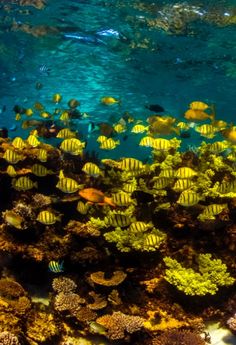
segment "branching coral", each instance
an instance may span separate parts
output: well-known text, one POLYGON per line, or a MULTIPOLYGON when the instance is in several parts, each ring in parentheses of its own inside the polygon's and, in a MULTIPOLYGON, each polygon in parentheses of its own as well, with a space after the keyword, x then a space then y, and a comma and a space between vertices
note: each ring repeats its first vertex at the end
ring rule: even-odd
POLYGON ((227 320, 227 324, 230 329, 235 332, 236 332, 236 312, 234 315, 227 320))
POLYGON ((121 228, 117 227, 114 231, 108 232, 104 234, 105 239, 109 242, 115 242, 118 249, 122 252, 130 252, 132 249, 140 251, 155 251, 165 242, 166 238, 166 234, 157 229, 153 228, 151 232, 139 233, 133 233, 128 230, 122 230, 121 228))
POLYGON ((138 316, 132 316, 124 314, 120 312, 113 312, 113 314, 111 315, 106 315, 99 317, 96 321, 107 329, 107 337, 112 340, 124 339, 125 335, 125 331, 131 334, 140 330, 143 326, 144 319, 138 316))
POLYGON ((55 297, 55 301, 54 306, 55 310, 61 312, 69 312, 69 314, 74 317, 81 308, 81 304, 84 304, 85 302, 86 301, 77 294, 71 292, 69 293, 65 293, 61 292, 55 297))
POLYGON ((58 293, 64 293, 64 294, 72 292, 76 289, 77 285, 72 279, 62 276, 61 277, 55 278, 53 280, 52 284, 53 290, 57 292, 58 293))
POLYGON ((96 236, 94 237, 100 236, 100 233, 99 228, 92 224, 88 222, 89 223, 85 223, 85 224, 78 221, 72 220, 71 219, 65 228, 65 230, 79 236, 83 237, 96 236))
POLYGON ((159 336, 154 338, 152 342, 152 345, 206 345, 205 341, 197 334, 188 331, 180 330, 168 330, 159 336))
POLYGON ((5 331, 0 333, 0 344, 3 345, 20 345, 20 343, 17 337, 13 334, 7 331, 5 331))
POLYGON ((39 311, 32 310, 29 315, 27 319, 26 328, 26 333, 27 337, 37 342, 49 342, 51 341, 53 337, 59 335, 60 330, 54 318, 53 314, 48 313, 39 311))
POLYGON ((218 290, 220 286, 228 286, 233 284, 235 280, 231 277, 227 271, 226 265, 222 263, 221 259, 212 259, 211 254, 200 254, 197 260, 199 267, 199 272, 194 271, 192 268, 185 268, 179 263, 175 260, 165 256, 164 261, 168 268, 166 271, 165 279, 171 284, 175 286, 178 290, 183 291, 187 295, 195 295, 202 296, 208 294, 214 295, 218 290))

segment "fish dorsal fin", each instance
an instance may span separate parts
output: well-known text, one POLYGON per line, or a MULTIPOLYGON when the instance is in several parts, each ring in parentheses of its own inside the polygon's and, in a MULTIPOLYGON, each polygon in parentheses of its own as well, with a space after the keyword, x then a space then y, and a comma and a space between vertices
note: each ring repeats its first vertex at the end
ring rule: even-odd
POLYGON ((59 179, 65 178, 65 176, 63 170, 60 170, 59 173, 59 179))

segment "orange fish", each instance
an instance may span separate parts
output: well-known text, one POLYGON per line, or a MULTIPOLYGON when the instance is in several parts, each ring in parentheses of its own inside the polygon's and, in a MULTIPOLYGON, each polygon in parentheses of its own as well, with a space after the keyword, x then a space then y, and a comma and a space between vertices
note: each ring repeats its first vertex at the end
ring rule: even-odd
POLYGON ((112 199, 105 196, 104 193, 96 189, 92 188, 86 188, 84 189, 79 191, 79 195, 85 199, 92 203, 98 203, 99 205, 103 205, 107 204, 111 206, 116 207, 116 206, 112 201, 112 199))

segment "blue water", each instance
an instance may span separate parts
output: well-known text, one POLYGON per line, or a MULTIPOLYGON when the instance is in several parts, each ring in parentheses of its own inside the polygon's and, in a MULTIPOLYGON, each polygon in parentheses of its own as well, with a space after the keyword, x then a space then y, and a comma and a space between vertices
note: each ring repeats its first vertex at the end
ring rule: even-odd
MULTIPOLYGON (((44 9, 38 9, 33 6, 19 6, 17 1, 1 1, 0 33, 1 37, 0 50, 0 110, 5 105, 7 110, 1 113, 1 126, 10 126, 14 120, 15 114, 12 109, 15 104, 19 104, 26 108, 31 107, 35 101, 42 102, 49 111, 55 108, 51 100, 54 93, 60 93, 63 97, 62 106, 66 106, 67 101, 71 98, 77 98, 81 103, 80 110, 89 114, 95 122, 117 120, 125 111, 129 111, 134 117, 145 119, 152 114, 144 108, 145 104, 156 103, 162 105, 168 114, 181 119, 190 102, 197 100, 216 104, 217 118, 232 122, 235 117, 236 57, 236 16, 235 1, 130 1, 70 0, 66 1, 53 0, 45 1, 44 9), (100 104, 100 98, 108 94, 122 100, 122 107, 105 107, 100 104), (43 65, 50 69, 50 73, 42 73, 39 68, 43 65), (37 91, 35 83, 42 83, 42 88, 37 91), (41 35, 43 29, 46 34, 41 35)), ((76 122, 74 126, 86 128, 86 124, 76 122)), ((119 154, 124 154, 121 144, 119 154)), ((13 136, 21 132, 18 123, 18 131, 13 136)))

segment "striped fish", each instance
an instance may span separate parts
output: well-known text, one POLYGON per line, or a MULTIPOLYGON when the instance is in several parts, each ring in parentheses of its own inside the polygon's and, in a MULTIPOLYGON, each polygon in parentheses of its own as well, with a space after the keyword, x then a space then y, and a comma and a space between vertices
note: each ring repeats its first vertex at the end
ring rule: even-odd
POLYGON ((19 162, 19 161, 24 159, 25 157, 23 155, 19 154, 13 150, 9 149, 7 149, 4 154, 3 157, 7 162, 11 164, 15 164, 19 162))
POLYGON ((188 207, 196 205, 201 199, 199 195, 195 192, 190 190, 185 190, 180 194, 179 198, 176 202, 182 206, 188 207))
POLYGON ((87 174, 94 177, 99 177, 97 176, 102 175, 102 172, 99 167, 95 164, 91 162, 86 162, 88 163, 85 163, 81 170, 87 174))
POLYGON ((140 221, 136 221, 138 222, 133 222, 129 227, 129 231, 133 233, 140 233, 144 232, 153 227, 153 224, 151 223, 147 223, 140 221))
POLYGON ((226 204, 211 204, 207 206, 206 206, 203 211, 198 217, 198 219, 203 221, 206 220, 215 219, 215 216, 221 213, 224 209, 228 209, 228 205, 226 204))
POLYGON ((56 216, 54 213, 47 210, 40 212, 37 217, 37 221, 38 221, 43 224, 47 225, 51 225, 56 223, 56 221, 60 221, 61 220, 60 216, 56 216))
POLYGON ((41 75, 45 76, 49 76, 50 74, 51 69, 44 64, 43 64, 39 66, 39 71, 41 75))
POLYGON ((15 148, 20 149, 24 148, 26 145, 24 141, 21 137, 15 137, 13 141, 12 140, 12 144, 15 148))
POLYGON ((176 171, 175 176, 175 177, 183 179, 186 179, 191 178, 197 175, 197 172, 192 169, 188 167, 181 167, 176 171))
POLYGON ((173 190, 176 192, 181 192, 192 187, 194 184, 191 179, 178 179, 175 183, 173 187, 173 190))
POLYGON ((71 178, 63 177, 65 178, 60 178, 56 186, 56 188, 60 189, 62 192, 67 193, 74 193, 79 190, 80 186, 77 182, 78 181, 74 180, 71 178))
POLYGON ((120 192, 115 194, 112 196, 112 201, 118 206, 126 206, 134 202, 134 201, 130 196, 130 195, 124 192, 120 192))
POLYGON ((119 227, 125 227, 130 225, 132 220, 131 219, 131 218, 123 214, 118 213, 114 213, 105 218, 105 223, 110 226, 119 227))
POLYGON ((126 158, 122 160, 119 166, 120 169, 123 170, 132 172, 139 171, 145 169, 145 165, 139 160, 132 158, 126 158))
POLYGON ((13 179, 12 182, 12 187, 17 190, 20 191, 24 191, 29 190, 33 188, 37 188, 38 186, 37 182, 33 182, 30 178, 26 176, 22 176, 17 179, 13 179))
POLYGON ((64 264, 63 260, 62 262, 52 260, 52 261, 49 262, 48 266, 49 270, 53 273, 60 273, 64 272, 64 264))

